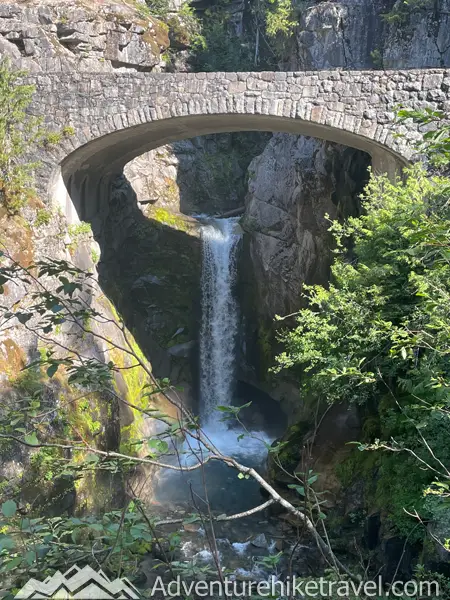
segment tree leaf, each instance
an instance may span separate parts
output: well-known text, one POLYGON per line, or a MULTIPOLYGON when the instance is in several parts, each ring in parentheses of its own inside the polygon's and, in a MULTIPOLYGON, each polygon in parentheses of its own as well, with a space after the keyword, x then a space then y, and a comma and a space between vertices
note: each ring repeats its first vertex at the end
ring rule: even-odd
POLYGON ((11 517, 15 515, 17 510, 17 503, 12 500, 8 500, 2 504, 2 512, 5 517, 11 517))
POLYGON ((49 366, 46 372, 47 372, 48 377, 51 378, 55 375, 59 367, 59 365, 57 364, 53 364, 49 366))
POLYGON ((19 556, 17 557, 16 557, 7 563, 6 563, 4 567, 3 567, 5 571, 9 571, 12 570, 18 566, 22 563, 22 558, 23 557, 19 556))
POLYGON ((33 432, 24 437, 24 441, 28 444, 35 446, 39 445, 39 441, 37 437, 35 432, 33 432))
POLYGON ((24 557, 27 563, 31 566, 36 560, 36 552, 31 550, 26 552, 24 557))

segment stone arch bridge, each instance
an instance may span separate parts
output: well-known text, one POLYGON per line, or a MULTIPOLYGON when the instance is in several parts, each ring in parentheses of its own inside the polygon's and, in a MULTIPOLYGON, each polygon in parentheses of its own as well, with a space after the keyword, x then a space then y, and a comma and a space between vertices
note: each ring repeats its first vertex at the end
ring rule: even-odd
POLYGON ((312 136, 340 143, 366 151, 372 156, 374 169, 391 173, 409 161, 414 153, 413 143, 418 137, 417 126, 412 123, 397 125, 393 122, 396 108, 401 105, 413 108, 427 107, 450 110, 450 70, 354 71, 212 73, 102 73, 66 72, 34 74, 27 79, 37 87, 31 108, 35 114, 44 115, 49 125, 57 130, 69 125, 76 131, 59 145, 47 147, 41 154, 42 166, 38 174, 39 186, 48 190, 51 181, 51 193, 59 195, 68 192, 81 219, 88 219, 95 214, 113 176, 121 172, 125 164, 142 153, 173 141, 210 133, 252 130, 287 132, 312 136))

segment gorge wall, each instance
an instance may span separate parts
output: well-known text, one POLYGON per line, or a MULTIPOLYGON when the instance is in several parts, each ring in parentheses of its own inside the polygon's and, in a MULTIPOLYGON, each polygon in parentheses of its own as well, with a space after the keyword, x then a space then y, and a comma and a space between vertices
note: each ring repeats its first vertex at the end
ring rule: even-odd
MULTIPOLYGON (((0 6, 0 60, 6 59, 30 73, 57 71, 97 71, 111 72, 130 69, 144 71, 160 69, 161 56, 169 44, 166 25, 149 14, 145 7, 105 2, 38 2, 14 3, 1 1, 0 6)), ((101 326, 102 342, 94 335, 77 336, 75 343, 72 328, 62 326, 56 336, 57 343, 67 346, 74 345, 81 355, 103 361, 113 360, 123 370, 116 373, 112 389, 126 402, 114 402, 109 393, 92 393, 81 399, 68 384, 66 372, 62 369, 48 382, 39 368, 23 369, 46 352, 46 344, 21 325, 10 328, 0 336, 0 415, 4 415, 29 395, 40 395, 44 403, 56 406, 67 400, 72 407, 68 420, 88 443, 104 450, 116 450, 136 433, 150 434, 153 426, 125 404, 133 402, 150 380, 144 370, 133 367, 128 353, 113 349, 114 345, 123 346, 124 338, 117 327, 120 320, 115 307, 96 283, 82 299, 110 320, 110 325, 101 326)), ((99 476, 80 483, 70 478, 50 478, 45 469, 45 453, 30 452, 21 445, 0 440, 0 498, 7 498, 19 489, 21 506, 25 511, 31 506, 51 515, 63 512, 104 510, 123 503, 124 485, 113 476, 99 476)), ((14 259, 24 267, 49 258, 59 261, 68 260, 81 269, 92 272, 95 279, 100 250, 88 225, 45 203, 43 194, 32 198, 20 214, 9 214, 4 206, 0 206, 0 242, 14 259)), ((7 306, 22 301, 28 292, 23 285, 8 286, 7 306)), ((127 218, 125 209, 121 219, 127 218)), ((139 478, 139 471, 133 477, 139 478)))

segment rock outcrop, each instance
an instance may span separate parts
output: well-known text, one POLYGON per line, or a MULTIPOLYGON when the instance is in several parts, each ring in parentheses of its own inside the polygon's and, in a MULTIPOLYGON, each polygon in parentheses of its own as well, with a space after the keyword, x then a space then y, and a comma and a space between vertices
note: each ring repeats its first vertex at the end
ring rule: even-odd
POLYGON ((168 27, 150 15, 144 3, 130 4, 109 2, 89 2, 81 0, 72 4, 59 0, 31 0, 21 4, 0 1, 0 53, 10 56, 29 72, 72 71, 110 71, 118 69, 132 69, 140 71, 156 70, 161 64, 161 54, 169 47, 168 27))
POLYGON ((358 197, 367 178, 367 168, 370 162, 369 156, 356 150, 321 142, 313 138, 298 137, 286 134, 275 134, 261 155, 253 160, 249 168, 250 175, 245 215, 242 224, 250 237, 250 251, 257 288, 257 309, 261 316, 270 319, 276 314, 283 315, 291 313, 298 309, 302 300, 302 287, 304 283, 323 283, 328 280, 330 257, 330 236, 328 232, 330 220, 358 214, 358 197))
MULTIPOLYGON (((42 407, 66 409, 65 415, 67 430, 60 435, 73 435, 102 450, 118 450, 121 443, 126 445, 130 432, 135 436, 152 434, 155 424, 130 407, 144 386, 149 383, 148 374, 123 350, 127 343, 120 330, 119 318, 114 307, 97 284, 95 263, 99 249, 86 226, 74 225, 68 227, 64 216, 45 207, 37 198, 23 210, 22 215, 9 216, 0 206, 0 242, 4 251, 23 267, 29 267, 43 260, 68 261, 80 269, 94 273, 91 282, 79 295, 83 302, 101 315, 102 324, 90 319, 88 327, 94 333, 84 332, 69 322, 64 323, 46 335, 35 335, 35 318, 25 327, 16 320, 0 333, 0 418, 12 410, 27 410, 30 397, 38 399, 42 407), (106 363, 111 359, 118 368, 114 376, 112 395, 106 388, 81 394, 77 387, 68 383, 68 372, 61 366, 51 379, 46 376, 45 369, 38 366, 27 368, 51 349, 59 359, 70 355, 70 349, 86 360, 91 359, 106 363)), ((43 507, 48 514, 59 514, 63 511, 99 510, 123 504, 124 484, 114 476, 102 475, 78 482, 72 478, 46 477, 40 468, 39 453, 41 449, 30 450, 18 444, 0 440, 0 500, 16 487, 21 490, 21 501, 26 508, 28 501, 43 507)), ((1 296, 2 304, 17 311, 19 302, 27 302, 33 291, 45 291, 19 281, 5 284, 5 292, 1 296)), ((61 425, 56 418, 52 423, 43 424, 41 433, 45 436, 47 426, 56 432, 61 425)), ((47 277, 40 280, 54 294, 57 283, 47 277)), ((155 399, 167 414, 171 409, 159 394, 155 399)), ((132 336, 128 333, 133 348, 137 348, 132 336)), ((138 479, 140 475, 136 473, 131 476, 138 479)))
POLYGON ((196 371, 195 356, 193 350, 197 339, 200 295, 201 252, 197 221, 178 213, 173 204, 138 204, 136 195, 124 176, 115 181, 111 196, 106 199, 96 216, 93 232, 101 250, 101 259, 98 265, 99 281, 104 291, 113 302, 131 330, 144 354, 151 360, 154 375, 161 378, 169 377, 172 383, 183 384, 187 388, 191 383, 196 371), (171 351, 172 347, 189 342, 183 353, 171 351))
POLYGON ((450 64, 450 46, 448 36, 450 24, 450 0, 439 0, 435 2, 428 0, 418 3, 406 3, 401 0, 386 2, 382 0, 338 0, 329 2, 304 3, 300 10, 299 23, 295 31, 295 46, 287 62, 290 69, 339 68, 349 69, 372 68, 399 69, 441 67, 450 64))
MULTIPOLYGON (((326 283, 331 256, 325 214, 337 219, 357 209, 358 197, 366 180, 368 160, 364 153, 315 139, 276 134, 264 151, 249 167, 250 177, 245 225, 250 237, 249 245, 258 293, 256 307, 264 319, 263 330, 255 335, 265 347, 256 353, 256 357, 267 356, 267 337, 273 341, 266 327, 275 314, 288 314, 299 308, 303 283, 326 283)), ((334 0, 303 3, 299 10, 299 17, 283 69, 351 71, 364 68, 375 69, 400 69, 450 66, 449 1, 421 2, 419 7, 406 7, 405 3, 379 0, 334 0)))

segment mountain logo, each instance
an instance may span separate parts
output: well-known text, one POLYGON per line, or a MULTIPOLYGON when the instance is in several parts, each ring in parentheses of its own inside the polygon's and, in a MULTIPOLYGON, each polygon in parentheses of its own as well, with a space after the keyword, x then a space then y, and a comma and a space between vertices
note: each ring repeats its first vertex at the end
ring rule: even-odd
POLYGON ((101 570, 97 572, 87 565, 82 569, 75 565, 63 574, 58 571, 52 576, 46 578, 42 583, 35 579, 30 579, 24 587, 15 595, 15 599, 32 599, 85 600, 139 600, 140 596, 139 592, 126 578, 111 580, 101 570))

